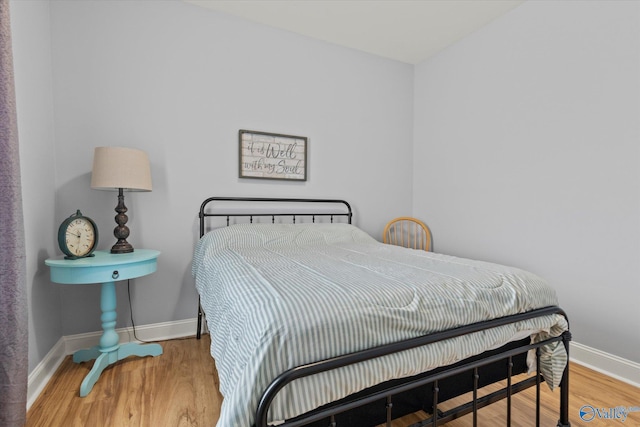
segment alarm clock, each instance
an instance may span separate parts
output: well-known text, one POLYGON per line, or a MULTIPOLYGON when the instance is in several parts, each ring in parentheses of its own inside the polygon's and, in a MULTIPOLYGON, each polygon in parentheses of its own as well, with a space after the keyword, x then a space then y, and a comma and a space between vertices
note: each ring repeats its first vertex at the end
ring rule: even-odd
POLYGON ((93 252, 96 248, 98 241, 98 230, 94 221, 88 217, 84 216, 79 209, 78 211, 63 221, 58 230, 58 243, 61 250, 65 255, 65 259, 77 259, 87 257, 94 256, 93 252))

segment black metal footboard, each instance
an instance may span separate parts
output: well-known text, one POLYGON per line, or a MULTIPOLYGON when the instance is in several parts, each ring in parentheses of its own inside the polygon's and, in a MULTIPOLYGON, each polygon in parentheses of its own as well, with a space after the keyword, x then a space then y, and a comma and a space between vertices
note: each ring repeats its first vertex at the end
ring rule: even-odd
MULTIPOLYGON (((533 344, 526 344, 498 352, 491 352, 484 357, 476 358, 407 379, 401 382, 393 381, 386 386, 373 388, 370 392, 360 393, 287 421, 279 426, 290 427, 320 425, 338 427, 338 417, 350 410, 377 402, 384 402, 387 426, 391 426, 391 420, 395 417, 393 413, 393 396, 422 387, 430 387, 432 401, 426 403, 432 416, 414 426, 438 426, 464 415, 473 413, 473 425, 477 426, 477 413, 479 409, 499 400, 507 398, 507 425, 511 425, 511 395, 533 386, 536 386, 536 426, 540 426, 540 386, 543 381, 539 368, 540 362, 537 356, 537 374, 512 385, 513 367, 513 358, 534 349, 538 357, 541 346, 562 340, 568 355, 571 336, 567 330, 563 335, 533 344), (473 391, 473 398, 470 402, 444 412, 438 410, 440 389, 440 383, 447 379, 467 372, 471 373, 472 383, 471 390, 462 389, 458 394, 473 391), (478 398, 478 390, 481 386, 481 371, 484 367, 505 360, 506 369, 504 377, 507 381, 507 386, 498 391, 478 398)), ((394 343, 293 368, 279 375, 268 387, 263 394, 256 412, 256 427, 269 427, 267 419, 269 407, 279 391, 288 384, 297 379, 394 353, 434 343, 440 341, 532 318, 553 314, 560 314, 566 318, 564 311, 558 307, 549 307, 529 312, 465 326, 401 342, 394 343)), ((569 399, 569 372, 567 363, 560 386, 560 402, 558 427, 569 427, 568 409, 569 399)), ((354 424, 350 422, 343 426, 364 426, 370 424, 354 424)))

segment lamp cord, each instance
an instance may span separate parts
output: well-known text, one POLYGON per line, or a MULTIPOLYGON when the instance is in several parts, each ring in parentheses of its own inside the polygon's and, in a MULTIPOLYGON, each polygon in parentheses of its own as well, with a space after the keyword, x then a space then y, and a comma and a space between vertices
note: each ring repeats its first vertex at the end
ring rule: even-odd
POLYGON ((132 326, 133 332, 134 337, 137 341, 145 343, 152 343, 155 341, 147 341, 139 339, 136 334, 136 330, 134 321, 133 317, 132 302, 130 288, 130 279, 127 279, 127 287, 128 297, 130 312, 130 318, 132 326))
MULTIPOLYGON (((130 311, 130 318, 133 331, 134 338, 138 341, 144 343, 155 343, 159 341, 148 341, 139 339, 136 334, 136 329, 133 316, 132 301, 130 287, 130 279, 127 279, 127 285, 128 299, 130 311)), ((193 335, 188 337, 183 337, 168 339, 164 341, 184 340, 193 339, 193 335)))

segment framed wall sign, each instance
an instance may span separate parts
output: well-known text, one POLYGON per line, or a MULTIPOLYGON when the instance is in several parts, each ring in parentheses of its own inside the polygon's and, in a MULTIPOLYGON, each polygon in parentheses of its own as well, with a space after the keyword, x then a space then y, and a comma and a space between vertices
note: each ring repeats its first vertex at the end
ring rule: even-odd
POLYGON ((246 130, 239 130, 239 177, 244 178, 307 181, 307 138, 303 137, 246 130))

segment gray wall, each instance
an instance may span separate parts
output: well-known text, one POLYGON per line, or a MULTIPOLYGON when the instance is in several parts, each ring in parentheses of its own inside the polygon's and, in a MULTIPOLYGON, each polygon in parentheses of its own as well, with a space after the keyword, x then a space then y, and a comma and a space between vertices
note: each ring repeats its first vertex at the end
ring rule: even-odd
POLYGON ((560 302, 570 316, 574 341, 640 363, 640 349, 638 345, 640 278, 640 2, 527 2, 415 69, 414 215, 427 219, 434 231, 436 251, 514 265, 544 276, 558 291, 560 302))
MULTIPOLYGON (((398 164, 408 164, 412 150, 413 67, 259 25, 177 1, 90 2, 60 1, 51 2, 56 149, 56 218, 60 221, 78 208, 96 221, 101 233, 100 248, 107 249, 114 243, 113 234, 116 193, 90 190, 90 174, 94 146, 121 145, 144 149, 151 158, 154 192, 125 194, 133 246, 161 250, 158 273, 136 280, 132 288, 136 323, 141 325, 196 317, 197 297, 189 269, 196 235, 196 215, 202 199, 214 195, 280 196, 345 198, 354 204, 356 224, 377 236, 388 218, 411 210, 411 191, 397 192, 411 182, 411 168, 396 169, 398 164), (307 136, 309 140, 309 175, 306 183, 238 179, 238 129, 248 129, 307 136)), ((62 329, 64 335, 99 330, 98 286, 74 287, 62 287, 62 329)), ((119 327, 129 324, 125 286, 118 287, 119 327)))
MULTIPOLYGON (((29 358, 31 371, 63 335, 99 331, 99 287, 51 285, 43 259, 59 255, 56 242, 57 225, 78 207, 96 220, 101 232, 100 249, 110 248, 116 194, 89 189, 93 147, 103 145, 122 145, 145 149, 151 158, 154 192, 127 194, 133 245, 162 250, 158 274, 136 280, 132 288, 137 325, 194 318, 197 297, 189 272, 199 203, 209 195, 254 195, 346 198, 354 204, 357 224, 377 238, 388 218, 412 212, 430 222, 438 251, 519 266, 544 276, 557 288, 578 342, 639 362, 632 340, 640 321, 632 302, 638 300, 640 233, 639 167, 638 2, 528 2, 416 68, 243 21, 176 1, 141 2, 11 1, 28 257, 30 316, 29 358), (237 179, 237 130, 243 128, 309 136, 309 181, 305 183, 262 182, 237 179)), ((118 286, 119 327, 129 325, 125 288, 118 286)))
POLYGON ((31 372, 62 336, 60 301, 60 288, 49 281, 49 273, 44 264, 44 260, 57 254, 55 239, 58 225, 55 210, 56 188, 54 177, 55 169, 54 119, 52 89, 51 45, 48 2, 10 2, 11 20, 20 150, 22 190, 27 255, 26 260, 29 309, 29 371, 31 372))

